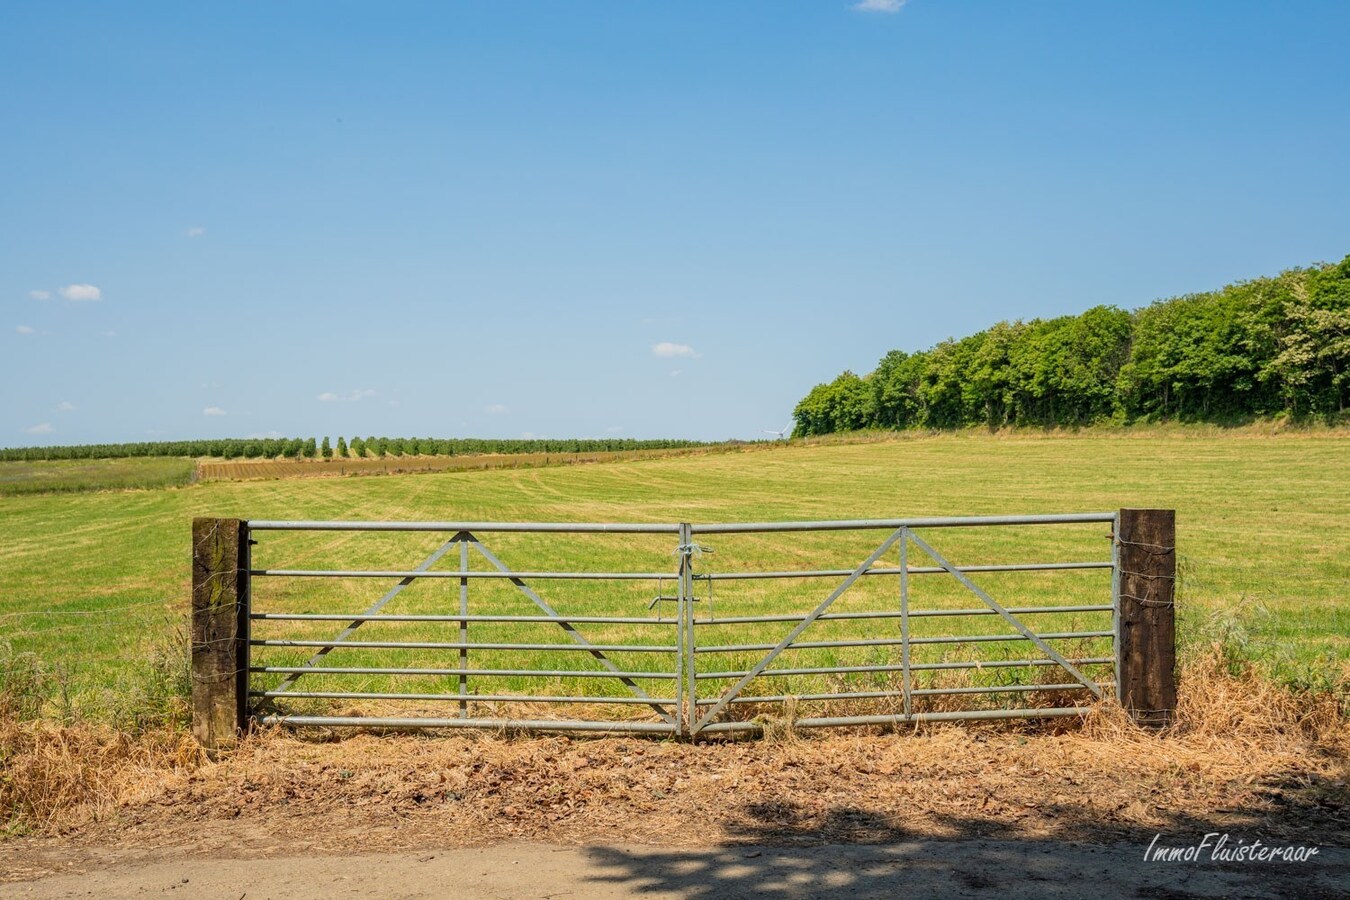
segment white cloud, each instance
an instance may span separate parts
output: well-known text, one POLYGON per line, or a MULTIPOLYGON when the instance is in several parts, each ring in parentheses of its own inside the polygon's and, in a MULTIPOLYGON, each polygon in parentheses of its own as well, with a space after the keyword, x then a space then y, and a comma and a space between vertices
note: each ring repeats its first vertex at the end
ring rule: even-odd
POLYGON ((351 390, 341 395, 336 391, 325 391, 316 398, 325 403, 353 403, 361 399, 366 399, 374 396, 376 392, 368 387, 359 387, 355 390, 351 390))
POLYGON ((76 410, 76 406, 72 403, 68 401, 64 401, 57 405, 56 410, 62 412, 68 412, 76 410))
POLYGON ((372 389, 357 389, 341 393, 330 391, 326 391, 318 395, 316 399, 322 402, 353 402, 358 401, 376 396, 377 392, 372 389))
POLYGON ((246 435, 247 439, 273 439, 285 437, 280 431, 271 430, 266 432, 257 432, 246 435))
POLYGON ((521 439, 528 440, 536 440, 541 439, 542 436, 536 433, 529 431, 521 432, 521 439))
POLYGON ((909 0, 860 0, 852 6, 855 11, 881 13, 897 13, 909 0))
POLYGON ((623 426, 619 426, 610 426, 605 429, 606 433, 613 434, 620 434, 625 430, 623 426))
POLYGON ((45 301, 50 300, 52 296, 50 291, 42 290, 33 290, 29 292, 29 297, 34 300, 45 301))
POLYGON ((690 345, 665 341, 653 345, 651 349, 653 355, 659 358, 696 358, 700 355, 690 345))
POLYGON ((674 369, 669 372, 669 377, 678 377, 683 373, 683 369, 674 369))
POLYGON ((60 289, 61 296, 70 301, 100 301, 102 297, 101 290, 93 284, 70 284, 60 289))
POLYGON ((28 427, 24 429, 25 433, 35 435, 43 435, 53 433, 54 429, 51 423, 44 422, 28 427))
POLYGON ((202 226, 195 226, 186 229, 186 236, 193 238, 200 237, 206 233, 206 228, 202 226))
POLYGON ((491 415, 502 415, 506 414, 510 411, 506 405, 497 403, 487 405, 484 409, 485 412, 491 415))
POLYGON ((36 330, 30 326, 26 325, 18 325, 15 330, 18 334, 25 335, 31 335, 36 333, 36 330))
POLYGON ((211 417, 227 415, 226 411, 219 407, 211 406, 204 408, 202 415, 211 417))

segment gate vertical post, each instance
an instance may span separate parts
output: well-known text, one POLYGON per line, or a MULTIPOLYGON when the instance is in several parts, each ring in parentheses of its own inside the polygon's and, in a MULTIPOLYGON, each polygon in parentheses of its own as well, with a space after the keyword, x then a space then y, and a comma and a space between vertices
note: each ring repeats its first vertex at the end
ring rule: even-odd
POLYGON ((191 668, 193 734, 211 757, 235 743, 248 722, 250 538, 247 523, 238 519, 195 518, 192 525, 191 668))
MULTIPOLYGON (((459 652, 459 668, 461 673, 458 677, 458 691, 461 698, 459 702, 459 718, 468 718, 467 689, 468 647, 468 618, 461 618, 459 624, 459 641, 461 645, 459 652)), ((466 533, 462 533, 455 536, 459 543, 459 572, 464 573, 469 570, 469 540, 471 536, 466 533)), ((459 582, 459 613, 461 617, 468 617, 468 603, 469 581, 467 577, 460 577, 459 582)))
POLYGON ((679 562, 678 608, 679 612, 679 649, 677 664, 682 675, 679 682, 684 691, 679 704, 682 711, 679 717, 679 730, 686 737, 693 737, 693 727, 697 719, 697 702, 695 652, 694 596, 692 570, 692 529, 689 523, 680 523, 678 556, 679 562))
POLYGON ((900 597, 901 633, 903 712, 907 720, 912 714, 912 692, 911 643, 909 609, 908 554, 909 534, 908 529, 903 529, 900 541, 899 563, 900 571, 900 597))
POLYGON ((1118 567, 1118 611, 1117 674, 1121 703, 1136 723, 1150 727, 1163 727, 1171 722, 1176 709, 1175 586, 1176 566, 1175 543, 1175 509, 1120 509, 1116 536, 1118 567))

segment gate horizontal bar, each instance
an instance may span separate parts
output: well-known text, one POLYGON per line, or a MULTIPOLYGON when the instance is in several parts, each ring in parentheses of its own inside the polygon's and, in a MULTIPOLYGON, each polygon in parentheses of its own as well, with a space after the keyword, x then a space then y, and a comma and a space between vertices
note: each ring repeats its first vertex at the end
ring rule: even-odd
MULTIPOLYGON (((788 645, 785 650, 851 647, 898 646, 905 642, 898 636, 893 638, 798 642, 788 645)), ((1008 641, 1027 640, 1026 636, 1016 633, 1003 634, 909 638, 909 645, 1008 641)), ((705 645, 694 648, 696 653, 717 653, 774 649, 777 644, 744 644, 740 645, 705 645)), ((1065 639, 1114 637, 1113 631, 1093 631, 1087 632, 1047 633, 1037 635, 1043 639, 1065 639)))
POLYGON ((425 522, 263 520, 247 520, 247 527, 252 530, 297 531, 349 531, 442 532, 525 533, 577 533, 674 534, 679 532, 679 524, 605 523, 555 523, 425 522))
MULTIPOLYGON (((1032 659, 954 662, 915 664, 910 666, 911 671, 998 668, 1047 665, 1060 665, 1055 660, 1047 658, 1032 659)), ((876 665, 764 670, 759 676, 778 676, 902 671, 902 665, 876 665)), ((748 671, 732 671, 699 674, 698 679, 727 679, 744 677, 748 671)), ((1114 663, 1114 657, 1069 659, 1072 664, 1085 665, 1114 663)))
MULTIPOLYGON (((804 728, 819 727, 875 725, 899 725, 917 723, 974 720, 1027 719, 1078 716, 1083 716, 1091 712, 1092 707, 1060 707, 1041 709, 979 710, 948 712, 916 713, 909 715, 882 715, 839 717, 805 718, 793 720, 791 726, 804 728)), ((763 730, 763 725, 753 722, 718 722, 703 726, 698 732, 757 732, 763 730)))
MULTIPOLYGON (((852 574, 852 569, 824 569, 820 570, 790 570, 757 572, 753 571, 714 573, 693 576, 697 581, 719 581, 821 577, 843 577, 852 574)), ((974 565, 958 567, 959 571, 975 573, 1111 569, 1113 564, 1109 561, 1086 561, 1076 562, 974 565)), ((863 576, 899 575, 903 571, 908 575, 945 574, 947 570, 934 566, 921 566, 903 570, 897 567, 875 567, 862 572, 863 576)))
POLYGON ((274 639, 255 640, 248 642, 253 646, 282 647, 336 647, 358 649, 404 649, 505 651, 512 650, 586 652, 596 651, 611 652, 642 652, 675 653, 678 647, 672 645, 573 645, 538 643, 532 644, 492 643, 373 641, 338 641, 274 639))
POLYGON ((677 675, 670 673, 552 670, 463 669, 356 667, 253 666, 248 671, 258 673, 289 673, 438 676, 452 676, 469 675, 473 676, 552 677, 574 677, 675 679, 677 675))
POLYGON ((972 526, 996 526, 1093 523, 1114 522, 1115 513, 1093 513, 1007 516, 936 517, 905 519, 879 519, 782 522, 691 524, 692 534, 723 534, 801 531, 862 530, 953 527, 972 526))
POLYGON ((534 720, 451 718, 411 718, 280 715, 265 715, 259 720, 265 725, 310 726, 337 727, 348 726, 400 730, 419 730, 429 728, 461 728, 514 729, 536 731, 617 732, 672 734, 676 732, 675 724, 619 721, 610 722, 553 720, 534 720))
MULTIPOLYGON (((763 622, 784 622, 803 621, 805 614, 780 614, 760 616, 735 616, 695 619, 695 625, 710 625, 741 624, 763 622)), ((1020 614, 1098 612, 1110 612, 1115 608, 1109 604, 1093 605, 1053 606, 1008 608, 1010 613, 1020 614)), ((998 615, 991 607, 973 608, 917 610, 911 609, 908 613, 910 618, 923 617, 981 615, 998 615)), ((816 621, 901 618, 902 613, 897 610, 839 613, 824 613, 816 621)))
POLYGON ((674 619, 649 617, 561 616, 531 615, 468 615, 446 614, 353 614, 331 613, 250 613, 250 620, 292 621, 437 622, 560 623, 627 624, 661 625, 673 627, 677 624, 674 619))
POLYGON ((547 696, 508 694, 453 694, 311 691, 251 691, 249 696, 269 698, 299 698, 322 699, 438 701, 462 702, 467 701, 496 702, 629 704, 633 705, 666 704, 676 704, 676 698, 645 698, 634 696, 597 697, 570 695, 547 696))
MULTIPOLYGON (((792 694, 738 697, 731 699, 728 703, 784 702, 791 700, 807 702, 853 699, 903 698, 904 691, 874 691, 808 694, 792 694)), ((929 696, 975 694, 988 694, 1085 689, 1081 683, 1016 685, 930 689, 916 689, 910 692, 912 696, 929 696)), ((714 705, 717 698, 696 701, 697 705, 714 705)), ((1103 683, 1098 687, 1110 687, 1103 683)))
POLYGON ((484 579, 513 580, 520 579, 545 580, 672 580, 678 577, 678 573, 642 572, 623 572, 615 573, 593 572, 468 571, 432 570, 301 570, 272 569, 257 569, 249 571, 250 576, 279 577, 327 578, 438 579, 484 579))

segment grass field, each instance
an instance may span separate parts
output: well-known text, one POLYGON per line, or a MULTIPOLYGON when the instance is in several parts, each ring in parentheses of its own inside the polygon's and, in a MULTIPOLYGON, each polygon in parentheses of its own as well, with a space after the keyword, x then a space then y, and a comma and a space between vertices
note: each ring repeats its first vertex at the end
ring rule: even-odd
MULTIPOLYGON (((189 523, 194 515, 289 519, 702 522, 1102 511, 1133 505, 1177 508, 1182 642, 1223 639, 1291 681, 1333 681, 1350 660, 1350 442, 1334 433, 1270 435, 1181 431, 1160 434, 1103 432, 1053 436, 960 434, 574 467, 355 478, 203 483, 161 490, 11 497, 0 500, 0 640, 60 671, 70 705, 95 713, 132 684, 185 618, 189 577, 189 523)), ((589 568, 601 570, 674 571, 674 536, 544 538, 499 534, 484 537, 490 548, 516 569, 589 568)), ((411 568, 439 546, 437 535, 304 534, 261 533, 254 565, 293 568, 411 568)), ((957 564, 1110 558, 1105 525, 925 533, 926 538, 957 564)), ((819 567, 852 568, 885 537, 876 534, 707 537, 699 571, 819 567)), ((255 608, 301 612, 359 612, 389 586, 385 581, 258 580, 255 608)), ((1006 605, 1102 603, 1110 599, 1105 572, 984 576, 975 579, 1006 605)), ((775 581, 719 583, 711 603, 701 592, 700 617, 711 607, 711 617, 809 610, 834 582, 775 581)), ((571 614, 644 615, 658 585, 551 582, 534 585, 560 611, 571 614)), ((418 582, 386 612, 450 611, 458 605, 458 581, 418 582)), ((475 581, 471 589, 471 612, 532 613, 534 609, 511 585, 475 581)), ((977 601, 947 577, 915 578, 916 607, 979 606, 977 601)), ((887 577, 864 579, 840 601, 840 610, 894 608, 897 582, 887 577)), ((699 645, 775 642, 790 626, 702 626, 699 645)), ((475 626, 471 640, 566 642, 555 626, 475 626)), ((673 627, 613 626, 586 633, 592 641, 672 643, 673 627)), ((380 625, 379 640, 455 640, 446 627, 380 625)), ((891 648, 863 648, 852 657, 833 651, 802 651, 793 661, 887 662, 891 648)), ((1109 617, 1064 613, 1037 621, 1045 631, 1109 628, 1109 617)), ((266 623, 270 636, 323 639, 341 625, 266 623)), ((548 653, 509 665, 592 669, 582 654, 548 653)), ((561 689, 559 685, 505 678, 475 681, 475 691, 561 689)), ((636 652, 618 660, 625 669, 660 671, 662 654, 636 652)), ((403 650, 363 656, 355 664, 414 664, 403 650)), ((834 623, 811 639, 866 636, 858 624, 834 623)), ((721 653, 716 668, 737 671, 763 654, 721 653)), ((268 664, 301 662, 310 651, 269 649, 268 664)), ((1004 632, 982 616, 955 633, 1004 632)), ((956 624, 936 619, 915 635, 938 634, 956 624)), ((987 659, 1025 650, 990 644, 987 659)), ((429 678, 419 686, 443 691, 453 679, 429 678)), ((474 665, 504 667, 502 658, 475 657, 474 665)), ((788 688, 783 678, 757 689, 759 694, 788 688)), ((943 659, 940 644, 915 661, 943 659)), ((379 689, 381 681, 369 679, 346 688, 379 689)), ((1086 655, 1097 652, 1089 642, 1066 649, 1086 655)), ((337 683, 308 675, 313 689, 337 683)), ((861 675, 849 688, 877 680, 861 675)))
POLYGON ((168 457, 77 460, 56 460, 36 462, 0 461, 0 497, 27 494, 82 492, 102 490, 151 489, 185 485, 195 479, 196 461, 189 459, 168 457))

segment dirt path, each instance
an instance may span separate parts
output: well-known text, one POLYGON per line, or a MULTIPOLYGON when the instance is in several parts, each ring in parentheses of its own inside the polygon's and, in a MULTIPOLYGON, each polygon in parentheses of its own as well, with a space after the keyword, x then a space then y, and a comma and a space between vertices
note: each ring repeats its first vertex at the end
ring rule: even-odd
POLYGON ((944 896, 1009 899, 1049 897, 1202 897, 1327 898, 1350 895, 1350 850, 1327 848, 1305 863, 1241 864, 1143 862, 1145 847, 1122 844, 1100 845, 1057 841, 927 840, 875 846, 666 848, 604 844, 576 847, 523 843, 478 848, 366 855, 240 859, 88 849, 62 850, 17 842, 0 846, 0 869, 27 865, 36 870, 65 869, 61 874, 0 885, 0 898, 153 897, 297 900, 349 896, 483 898, 695 898, 766 897, 770 898, 944 896))

